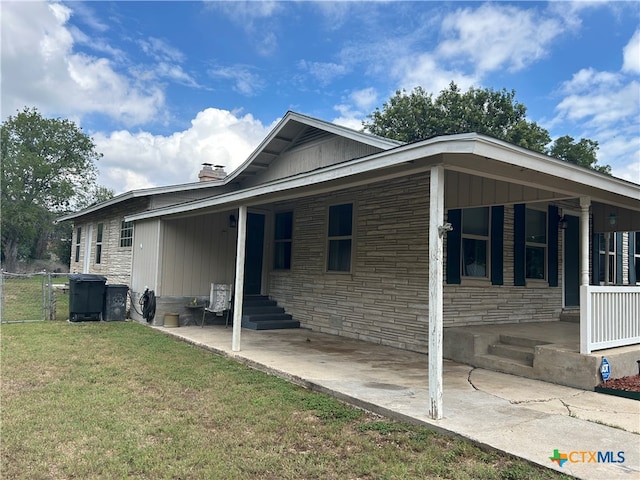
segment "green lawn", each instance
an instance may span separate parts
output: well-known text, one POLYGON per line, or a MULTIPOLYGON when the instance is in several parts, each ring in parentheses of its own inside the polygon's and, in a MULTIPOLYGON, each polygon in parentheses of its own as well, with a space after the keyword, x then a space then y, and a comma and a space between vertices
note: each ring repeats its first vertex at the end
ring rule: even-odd
MULTIPOLYGON (((10 322, 44 320, 43 304, 44 304, 43 284, 48 280, 41 275, 34 275, 30 277, 5 277, 3 281, 3 289, 2 322, 10 322)), ((59 291, 55 293, 56 299, 56 320, 66 320, 69 316, 69 294, 59 291)), ((63 284, 68 283, 68 276, 52 276, 52 284, 63 284)))
POLYGON ((500 453, 487 453, 462 440, 439 435, 425 428, 399 423, 367 413, 198 348, 133 322, 45 322, 3 325, 1 332, 1 452, 2 478, 20 479, 105 478, 174 479, 419 479, 431 478, 472 479, 518 479, 563 478, 556 473, 500 453))

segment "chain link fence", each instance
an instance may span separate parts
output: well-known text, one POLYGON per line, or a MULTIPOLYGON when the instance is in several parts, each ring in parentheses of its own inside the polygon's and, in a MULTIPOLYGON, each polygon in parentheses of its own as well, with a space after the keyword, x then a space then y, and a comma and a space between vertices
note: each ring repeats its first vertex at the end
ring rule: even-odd
POLYGON ((28 274, 18 274, 8 273, 3 271, 0 277, 0 321, 4 323, 27 322, 61 320, 67 320, 69 315, 69 274, 43 272, 28 274))

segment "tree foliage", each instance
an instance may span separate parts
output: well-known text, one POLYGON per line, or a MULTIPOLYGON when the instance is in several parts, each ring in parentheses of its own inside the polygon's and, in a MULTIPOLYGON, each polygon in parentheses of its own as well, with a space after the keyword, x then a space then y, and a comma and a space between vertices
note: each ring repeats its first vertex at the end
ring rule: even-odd
POLYGON ((577 143, 569 136, 561 137, 552 143, 549 132, 535 122, 528 121, 526 117, 527 107, 515 100, 515 91, 470 88, 467 92, 462 92, 456 84, 453 82, 436 97, 419 87, 408 93, 404 90, 399 90, 384 104, 382 109, 376 109, 363 124, 364 128, 374 134, 409 143, 437 136, 473 132, 488 135, 540 153, 545 153, 579 165, 586 166, 605 173, 610 173, 610 166, 595 166, 598 143, 592 140, 582 139, 577 143))
POLYGON ((611 167, 608 165, 596 165, 597 161, 598 142, 592 140, 583 138, 577 142, 570 136, 566 135, 556 139, 549 149, 547 153, 552 156, 584 167, 591 168, 602 173, 611 174, 611 167))
POLYGON ((89 203, 96 193, 96 179, 97 169, 95 163, 102 155, 98 153, 92 139, 71 121, 64 119, 46 119, 35 109, 26 108, 2 123, 0 135, 1 147, 2 254, 5 269, 12 270, 16 268, 18 258, 34 258, 51 239, 53 216, 71 211, 89 203))

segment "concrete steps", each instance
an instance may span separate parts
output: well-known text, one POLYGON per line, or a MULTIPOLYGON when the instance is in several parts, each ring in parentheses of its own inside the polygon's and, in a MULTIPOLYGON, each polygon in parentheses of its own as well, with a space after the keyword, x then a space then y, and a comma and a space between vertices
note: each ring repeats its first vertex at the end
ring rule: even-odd
POLYGON ((287 329, 300 327, 300 322, 293 319, 291 315, 286 313, 284 308, 278 306, 276 301, 272 300, 265 296, 257 295, 245 296, 243 303, 243 313, 241 326, 248 329, 257 330, 287 329))
POLYGON ((580 323, 580 308, 564 308, 560 314, 560 321, 576 323, 580 323))
POLYGON ((535 354, 535 347, 546 343, 539 340, 511 335, 499 335, 497 342, 492 343, 487 346, 487 353, 479 353, 475 355, 477 365, 485 368, 503 372, 525 376, 533 369, 535 354))
POLYGON ((533 366, 533 360, 535 355, 533 347, 526 347, 514 345, 510 345, 501 343, 499 344, 490 345, 488 349, 490 355, 506 359, 528 366, 533 366))

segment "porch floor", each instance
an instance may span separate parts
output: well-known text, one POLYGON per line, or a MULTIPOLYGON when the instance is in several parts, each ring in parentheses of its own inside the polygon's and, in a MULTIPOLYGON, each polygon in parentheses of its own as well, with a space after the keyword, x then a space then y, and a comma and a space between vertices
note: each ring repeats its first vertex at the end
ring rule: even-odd
POLYGON ((444 360, 443 420, 429 419, 428 355, 301 329, 258 331, 241 329, 241 352, 231 352, 232 328, 221 326, 191 326, 175 328, 153 327, 162 332, 314 390, 329 394, 357 406, 388 417, 426 425, 441 432, 464 437, 480 445, 501 450, 578 478, 599 479, 629 478, 640 474, 640 402, 472 367, 448 360, 444 360), (549 460, 555 448, 563 452, 575 451, 625 451, 625 463, 566 463, 562 468, 549 460))
POLYGON ((640 360, 640 346, 636 345, 596 351, 589 355, 580 355, 580 323, 558 321, 511 324, 503 324, 444 328, 444 357, 459 362, 478 367, 577 388, 591 390, 601 382, 599 371, 602 359, 606 357, 612 369, 612 378, 638 374, 637 360, 640 360))

